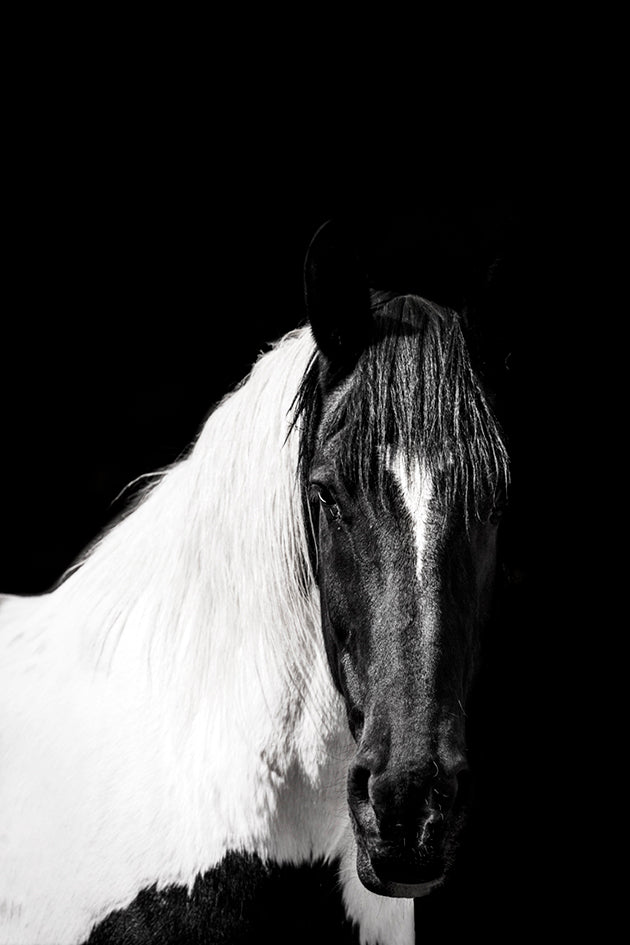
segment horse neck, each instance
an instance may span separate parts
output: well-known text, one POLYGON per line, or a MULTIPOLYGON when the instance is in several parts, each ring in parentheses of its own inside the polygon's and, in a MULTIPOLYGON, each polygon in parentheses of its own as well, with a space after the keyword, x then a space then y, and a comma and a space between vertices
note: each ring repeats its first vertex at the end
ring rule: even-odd
POLYGON ((278 717, 291 713, 290 702, 300 702, 327 714, 334 699, 320 639, 318 597, 308 569, 300 493, 297 481, 297 431, 289 434, 290 407, 313 350, 309 332, 294 332, 256 363, 248 380, 218 406, 206 423, 189 456, 166 473, 134 511, 109 532, 73 575, 57 590, 66 614, 81 614, 80 647, 96 673, 130 675, 132 666, 137 686, 144 682, 177 706, 177 712, 188 720, 204 709, 213 713, 230 704, 246 727, 247 718, 264 710, 271 726, 278 728, 278 717))

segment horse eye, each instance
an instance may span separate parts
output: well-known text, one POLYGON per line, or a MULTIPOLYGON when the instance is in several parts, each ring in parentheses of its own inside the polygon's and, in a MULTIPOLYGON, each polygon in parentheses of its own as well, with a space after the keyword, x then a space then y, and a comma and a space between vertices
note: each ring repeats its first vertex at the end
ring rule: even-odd
POLYGON ((333 494, 327 487, 318 483, 313 485, 313 491, 320 504, 330 518, 337 519, 341 518, 341 512, 333 494))
POLYGON ((332 506, 335 504, 333 496, 327 488, 323 486, 317 485, 315 489, 317 496, 320 502, 323 506, 332 506))

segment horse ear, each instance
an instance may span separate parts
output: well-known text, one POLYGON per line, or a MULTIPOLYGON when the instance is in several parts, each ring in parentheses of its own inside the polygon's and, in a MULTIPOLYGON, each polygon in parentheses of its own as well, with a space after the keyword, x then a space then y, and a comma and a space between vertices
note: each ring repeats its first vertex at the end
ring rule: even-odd
POLYGON ((357 249, 347 231, 338 222, 328 221, 317 230, 306 253, 304 268, 304 285, 306 310, 313 334, 319 349, 333 367, 348 368, 354 363, 366 343, 370 322, 370 300, 367 274, 357 249))

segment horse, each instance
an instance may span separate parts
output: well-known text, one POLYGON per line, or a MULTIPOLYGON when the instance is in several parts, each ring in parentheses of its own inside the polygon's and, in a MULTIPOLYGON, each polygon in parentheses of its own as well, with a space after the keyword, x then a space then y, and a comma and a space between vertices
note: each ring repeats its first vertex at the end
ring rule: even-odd
POLYGON ((470 352, 462 313, 419 296, 371 285, 363 262, 343 228, 330 221, 319 228, 307 249, 304 267, 305 320, 258 356, 247 378, 215 406, 185 456, 155 475, 116 523, 104 531, 50 592, 30 597, 5 595, 0 602, 0 944, 5 945, 77 945, 147 888, 187 887, 238 851, 275 864, 334 863, 346 914, 362 945, 408 945, 414 941, 414 901, 447 884, 466 814, 466 706, 478 665, 481 635, 491 610, 497 565, 497 532, 510 478, 507 442, 470 352))

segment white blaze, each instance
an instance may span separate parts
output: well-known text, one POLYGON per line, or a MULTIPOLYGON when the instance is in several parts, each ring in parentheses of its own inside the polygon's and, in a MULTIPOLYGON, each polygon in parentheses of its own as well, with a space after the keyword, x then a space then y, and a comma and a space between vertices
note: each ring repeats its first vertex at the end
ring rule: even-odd
POLYGON ((424 469, 418 459, 414 459, 409 470, 405 456, 398 452, 390 457, 388 465, 398 484, 402 494, 405 506, 411 520, 414 539, 417 578, 421 580, 426 551, 429 507, 433 489, 431 477, 428 471, 424 469))
POLYGON ((421 668, 420 672, 423 685, 424 700, 428 703, 431 699, 437 666, 437 636, 439 625, 437 617, 437 606, 432 594, 430 583, 427 579, 427 552, 429 540, 429 515, 430 503, 433 492, 433 483, 429 471, 416 459, 409 467, 403 455, 399 452, 390 457, 388 465, 400 488, 406 510, 411 521, 415 556, 415 569, 422 598, 423 619, 420 634, 421 668))

